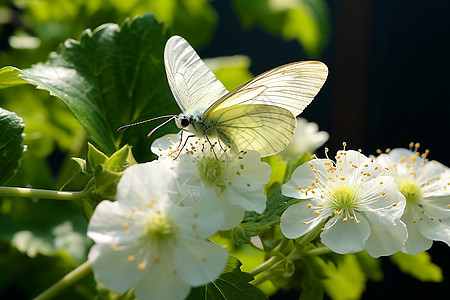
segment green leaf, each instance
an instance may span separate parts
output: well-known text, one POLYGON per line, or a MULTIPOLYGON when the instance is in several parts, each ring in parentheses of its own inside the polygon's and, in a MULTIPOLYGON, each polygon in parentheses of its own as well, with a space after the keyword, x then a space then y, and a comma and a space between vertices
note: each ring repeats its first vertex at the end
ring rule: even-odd
POLYGON ((23 151, 23 145, 22 147, 24 125, 20 122, 23 120, 14 113, 0 108, 0 180, 0 184, 4 182, 14 175, 19 163, 19 159, 21 158, 23 151))
POLYGON ((322 280, 322 282, 328 295, 334 300, 359 299, 364 291, 366 282, 366 277, 361 269, 355 254, 347 254, 335 262, 331 261, 325 262, 323 260, 321 264, 327 278, 322 280))
MULTIPOLYGON (((117 128, 125 124, 157 116, 176 113, 179 111, 168 87, 163 62, 163 49, 168 36, 159 22, 150 13, 125 22, 121 28, 115 24, 107 24, 99 27, 93 31, 87 30, 83 33, 79 41, 69 40, 59 47, 57 53, 52 53, 47 62, 38 64, 29 69, 23 70, 20 77, 59 98, 65 103, 87 132, 89 136, 99 149, 109 156, 126 143, 135 145, 139 160, 148 160, 152 157, 149 150, 150 142, 145 137, 149 130, 148 126, 137 127, 118 133, 117 128)), ((159 133, 167 132, 175 128, 173 123, 161 129, 159 133)), ((12 72, 16 74, 18 69, 2 69, 5 73, 12 72)), ((11 76, 7 76, 7 84, 11 83, 11 76)))
POLYGON ((319 56, 327 42, 330 30, 328 6, 324 0, 279 1, 265 0, 251 0, 243 1, 235 0, 233 3, 236 11, 245 27, 250 27, 258 24, 270 33, 281 36, 287 40, 296 39, 301 43, 308 56, 319 56))
POLYGON ((431 262, 431 256, 427 252, 423 252, 416 255, 411 255, 400 252, 394 254, 390 257, 393 263, 397 265, 402 272, 410 275, 419 280, 426 282, 442 282, 443 278, 442 269, 436 265, 431 262))
POLYGON ((186 300, 195 300, 202 299, 215 300, 232 299, 241 300, 253 299, 257 300, 262 299, 267 299, 266 294, 249 282, 254 279, 252 275, 240 270, 241 263, 235 258, 230 256, 224 271, 215 281, 204 286, 192 289, 186 300))
POLYGON ((5 67, 0 69, 0 89, 4 88, 18 85, 22 84, 26 84, 27 82, 20 77, 18 76, 22 73, 21 72, 20 70, 14 67, 5 67))
POLYGON ((281 185, 276 184, 270 188, 271 192, 269 193, 265 211, 260 215, 254 212, 247 212, 241 224, 234 228, 232 232, 234 242, 237 244, 244 243, 249 243, 252 236, 259 235, 275 224, 279 223, 282 213, 293 203, 298 200, 286 197, 281 194, 281 185))

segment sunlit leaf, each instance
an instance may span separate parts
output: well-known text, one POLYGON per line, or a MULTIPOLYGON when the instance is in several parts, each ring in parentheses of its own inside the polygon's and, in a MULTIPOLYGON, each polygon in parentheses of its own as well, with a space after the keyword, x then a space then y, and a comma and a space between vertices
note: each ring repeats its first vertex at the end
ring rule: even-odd
POLYGON ((438 266, 431 262, 431 256, 427 252, 423 252, 416 255, 411 255, 399 252, 390 257, 393 262, 397 265, 402 272, 410 275, 422 281, 427 282, 442 282, 443 278, 442 269, 438 266))
POLYGON ((14 86, 22 84, 26 84, 27 82, 18 76, 22 73, 19 69, 12 67, 5 67, 0 69, 0 89, 12 86, 14 86))
POLYGON ((329 261, 322 264, 323 269, 327 278, 322 280, 326 293, 334 300, 359 299, 364 291, 366 283, 366 278, 360 267, 357 259, 354 254, 346 254, 341 259, 336 262, 329 261))

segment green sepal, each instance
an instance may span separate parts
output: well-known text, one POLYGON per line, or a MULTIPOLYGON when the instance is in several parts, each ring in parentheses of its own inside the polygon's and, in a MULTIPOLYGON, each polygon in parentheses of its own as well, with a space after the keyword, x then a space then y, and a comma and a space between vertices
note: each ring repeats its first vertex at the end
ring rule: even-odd
POLYGON ((282 213, 291 205, 297 201, 296 199, 286 197, 281 194, 281 186, 277 183, 276 183, 268 189, 272 192, 268 195, 267 205, 265 210, 262 214, 258 214, 255 212, 246 212, 243 222, 233 229, 232 233, 233 239, 236 244, 245 243, 250 243, 251 237, 259 235, 266 231, 266 230, 279 223, 282 213))
POLYGON ((83 174, 88 175, 90 174, 87 169, 87 163, 85 159, 80 158, 76 157, 72 157, 71 159, 75 162, 77 163, 80 168, 80 169, 83 174))
POLYGON ((128 145, 123 146, 109 157, 99 150, 95 148, 91 143, 89 146, 86 163, 85 161, 79 158, 74 159, 80 166, 81 170, 85 169, 86 173, 91 179, 85 189, 91 189, 89 199, 82 202, 82 207, 87 218, 89 219, 98 203, 103 200, 108 200, 115 201, 118 183, 126 168, 137 163, 132 154, 132 147, 128 145))

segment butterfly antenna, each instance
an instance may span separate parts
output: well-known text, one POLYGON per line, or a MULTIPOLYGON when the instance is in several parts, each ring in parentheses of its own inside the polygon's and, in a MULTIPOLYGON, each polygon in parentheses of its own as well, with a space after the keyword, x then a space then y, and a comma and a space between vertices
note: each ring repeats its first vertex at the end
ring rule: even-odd
POLYGON ((177 116, 175 115, 172 116, 167 120, 162 123, 153 129, 148 133, 147 138, 150 138, 151 136, 155 131, 163 126, 169 122, 177 116))
POLYGON ((141 121, 130 124, 124 125, 117 129, 118 132, 123 130, 127 128, 142 124, 155 120, 163 118, 170 118, 169 120, 164 123, 162 124, 164 124, 176 117, 176 115, 164 115, 166 116, 161 116, 153 118, 146 120, 141 121))

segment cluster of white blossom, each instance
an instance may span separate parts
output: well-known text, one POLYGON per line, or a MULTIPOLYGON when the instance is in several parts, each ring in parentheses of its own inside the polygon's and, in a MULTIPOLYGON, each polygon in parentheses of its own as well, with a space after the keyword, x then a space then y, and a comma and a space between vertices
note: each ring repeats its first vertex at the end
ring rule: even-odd
POLYGON ((303 200, 291 206, 282 214, 280 227, 283 233, 287 238, 295 239, 320 226, 321 230, 320 236, 323 244, 333 251, 341 254, 358 252, 364 249, 373 257, 385 256, 400 251, 410 254, 417 254, 430 248, 434 240, 442 241, 450 245, 450 186, 450 169, 435 161, 430 161, 426 158, 428 150, 421 154, 417 151, 417 146, 415 150, 395 149, 375 158, 368 158, 359 151, 343 150, 338 152, 334 161, 330 159, 314 159, 297 168, 288 182, 283 185, 282 193, 287 196, 303 200))
POLYGON ((228 256, 226 249, 207 240, 218 231, 232 229, 241 222, 246 210, 263 213, 266 206, 266 198, 263 185, 269 182, 270 166, 260 160, 260 154, 255 151, 245 151, 235 154, 223 151, 216 142, 212 147, 208 141, 191 137, 182 141, 180 135, 169 135, 154 141, 152 151, 159 156, 158 160, 147 163, 134 165, 126 169, 117 187, 117 202, 105 200, 98 205, 89 223, 88 235, 95 243, 89 254, 89 260, 99 281, 112 291, 123 292, 133 287, 137 299, 183 299, 188 295, 190 288, 203 285, 216 279, 224 269, 228 256))
MULTIPOLYGON (((267 205, 263 186, 269 182, 270 166, 262 161, 257 151, 243 151, 234 154, 223 150, 218 141, 178 135, 166 135, 154 141, 151 150, 160 157, 154 161, 129 167, 124 173, 118 185, 116 202, 105 200, 98 205, 89 223, 88 236, 96 242, 89 254, 89 260, 99 281, 112 291, 123 292, 133 288, 138 299, 184 299, 192 287, 201 286, 216 279, 224 269, 228 256, 227 249, 208 240, 215 232, 231 229, 240 224, 246 211, 263 212, 267 205)), ((364 249, 373 257, 385 256, 400 251, 411 254, 417 254, 430 248, 434 239, 450 244, 450 186, 450 169, 437 162, 427 160, 428 150, 421 154, 415 149, 396 149, 376 157, 367 157, 359 151, 347 150, 340 150, 333 160, 329 158, 321 159, 315 157, 295 170, 290 180, 282 186, 282 195, 300 199, 285 210, 280 219, 281 231, 287 239, 297 239, 314 230, 320 232, 321 242, 332 251, 341 254, 358 252, 364 249)), ((319 147, 326 139, 323 134, 310 143, 315 148, 319 147)), ((317 129, 307 135, 314 135, 317 129)))

